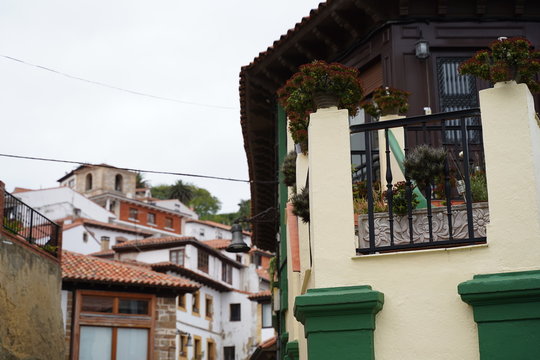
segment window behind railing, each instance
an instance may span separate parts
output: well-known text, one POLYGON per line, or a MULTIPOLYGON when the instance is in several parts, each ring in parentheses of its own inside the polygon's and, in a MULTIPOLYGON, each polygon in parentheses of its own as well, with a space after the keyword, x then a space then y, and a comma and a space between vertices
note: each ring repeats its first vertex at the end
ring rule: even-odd
POLYGON ((4 191, 4 214, 3 225, 4 229, 13 234, 21 237, 30 243, 38 246, 57 257, 59 249, 58 250, 59 226, 44 216, 9 193, 4 191))

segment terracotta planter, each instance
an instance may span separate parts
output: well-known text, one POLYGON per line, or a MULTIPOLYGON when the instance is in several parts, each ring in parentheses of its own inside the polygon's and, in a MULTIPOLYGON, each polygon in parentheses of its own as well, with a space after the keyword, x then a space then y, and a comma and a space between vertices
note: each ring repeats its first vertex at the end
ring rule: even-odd
POLYGON ((323 108, 337 107, 339 103, 339 100, 337 96, 332 94, 326 93, 317 93, 313 94, 313 100, 315 104, 318 109, 323 108))

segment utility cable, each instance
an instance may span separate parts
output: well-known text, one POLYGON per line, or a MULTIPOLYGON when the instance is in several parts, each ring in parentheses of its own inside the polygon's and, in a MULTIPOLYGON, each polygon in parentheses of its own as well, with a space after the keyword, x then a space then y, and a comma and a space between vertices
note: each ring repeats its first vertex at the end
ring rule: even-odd
POLYGON ((96 81, 83 78, 59 71, 54 69, 39 65, 27 62, 23 60, 9 56, 0 54, 0 57, 26 65, 50 72, 72 79, 81 81, 100 86, 137 95, 156 99, 190 105, 212 108, 224 109, 231 110, 238 110, 238 108, 226 106, 211 104, 200 103, 196 102, 192 102, 171 98, 154 95, 137 91, 131 90, 108 84, 96 81))
POLYGON ((175 172, 163 171, 150 170, 136 169, 123 167, 119 167, 103 164, 92 164, 87 162, 83 162, 48 158, 35 157, 0 153, 0 157, 4 157, 21 159, 54 162, 61 163, 65 163, 98 167, 112 168, 117 169, 142 173, 159 174, 171 175, 180 176, 210 179, 235 182, 252 183, 259 183, 274 184, 278 182, 271 180, 267 181, 259 181, 249 180, 234 178, 229 178, 216 176, 195 174, 175 172))

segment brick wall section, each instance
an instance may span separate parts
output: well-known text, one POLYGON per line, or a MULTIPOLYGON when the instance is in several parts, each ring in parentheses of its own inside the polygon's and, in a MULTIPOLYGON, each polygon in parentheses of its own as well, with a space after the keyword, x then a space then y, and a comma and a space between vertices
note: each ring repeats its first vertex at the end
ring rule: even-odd
POLYGON ((67 304, 65 324, 65 335, 66 349, 68 349, 66 352, 66 360, 70 360, 70 353, 69 349, 71 349, 71 336, 72 332, 73 304, 73 293, 74 292, 70 291, 67 294, 67 304))
POLYGON ((154 344, 154 359, 172 359, 175 357, 176 349, 176 300, 173 296, 168 298, 162 297, 158 297, 156 303, 155 325, 154 344))

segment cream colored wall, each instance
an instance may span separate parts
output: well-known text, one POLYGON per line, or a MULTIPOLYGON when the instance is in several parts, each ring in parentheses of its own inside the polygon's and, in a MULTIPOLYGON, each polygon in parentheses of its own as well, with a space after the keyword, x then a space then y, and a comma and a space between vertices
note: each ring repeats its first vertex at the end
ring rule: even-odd
MULTIPOLYGON (((343 218, 350 218, 343 208, 331 208, 321 217, 316 215, 318 206, 329 208, 324 204, 333 204, 335 196, 342 196, 340 180, 312 170, 312 161, 321 161, 319 169, 334 169, 338 160, 330 155, 317 152, 316 139, 321 138, 321 144, 334 140, 326 148, 328 153, 333 153, 338 143, 348 143, 348 134, 333 132, 323 126, 314 126, 313 117, 310 127, 310 178, 326 177, 326 189, 314 190, 312 204, 312 235, 314 260, 311 287, 319 288, 341 286, 368 285, 385 294, 384 307, 377 316, 375 336, 375 355, 378 360, 439 359, 471 360, 479 359, 478 335, 471 308, 462 302, 457 292, 457 285, 479 274, 540 269, 540 189, 540 133, 534 114, 532 98, 523 84, 486 90, 480 93, 485 151, 486 157, 491 222, 487 231, 488 244, 448 249, 425 250, 361 256, 352 256, 355 252, 351 242, 348 226, 325 219, 324 215, 332 216, 331 212, 339 212, 343 218)), ((321 117, 331 122, 342 117, 341 111, 325 110, 321 117)), ((301 359, 306 359, 305 342, 301 342, 301 359)), ((292 295, 296 279, 291 277, 289 290, 292 295)))

